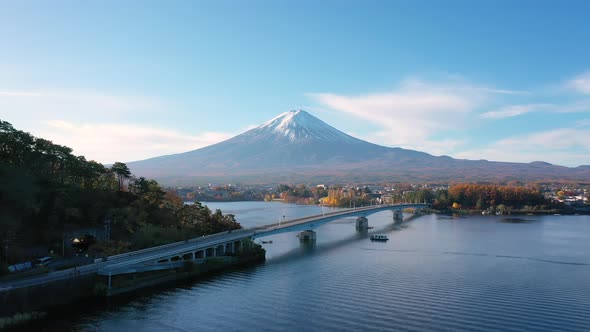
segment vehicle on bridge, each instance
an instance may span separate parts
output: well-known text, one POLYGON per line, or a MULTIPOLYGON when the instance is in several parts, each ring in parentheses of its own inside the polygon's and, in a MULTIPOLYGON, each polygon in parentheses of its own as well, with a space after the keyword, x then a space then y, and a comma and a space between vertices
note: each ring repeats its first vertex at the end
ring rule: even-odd
POLYGON ((35 267, 43 267, 47 265, 52 259, 52 257, 46 256, 47 257, 43 257, 36 259, 34 263, 35 267))
POLYGON ((388 239, 387 235, 379 234, 372 234, 370 237, 371 240, 374 241, 387 241, 388 239))

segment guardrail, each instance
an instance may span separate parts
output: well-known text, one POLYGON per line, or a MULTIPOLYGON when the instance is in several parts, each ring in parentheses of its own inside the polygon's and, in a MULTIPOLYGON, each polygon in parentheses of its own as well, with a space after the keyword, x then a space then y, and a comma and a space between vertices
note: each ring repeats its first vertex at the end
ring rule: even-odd
POLYGON ((188 243, 196 242, 202 240, 226 234, 226 232, 218 233, 212 234, 205 236, 194 238, 184 241, 180 241, 153 247, 146 248, 134 251, 116 255, 108 256, 106 261, 133 256, 140 254, 151 252, 167 248, 170 248, 188 243))

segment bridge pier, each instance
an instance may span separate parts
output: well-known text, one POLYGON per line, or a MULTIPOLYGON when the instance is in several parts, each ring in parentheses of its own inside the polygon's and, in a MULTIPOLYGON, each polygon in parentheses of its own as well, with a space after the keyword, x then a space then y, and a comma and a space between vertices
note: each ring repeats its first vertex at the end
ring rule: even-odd
POLYGON ((316 241, 316 232, 311 230, 307 230, 305 231, 299 232, 298 236, 301 242, 307 242, 316 241))
POLYGON ((216 247, 215 252, 216 252, 215 256, 223 256, 225 254, 224 245, 220 245, 216 247))
POLYGON ((366 217, 362 216, 356 219, 356 228, 359 229, 367 229, 368 227, 368 220, 366 217))
POLYGON ((236 253, 240 252, 242 249, 242 241, 240 240, 233 242, 233 252, 236 253))
POLYGON ((401 210, 394 210, 393 218, 394 224, 398 225, 402 223, 403 221, 403 214, 401 210))

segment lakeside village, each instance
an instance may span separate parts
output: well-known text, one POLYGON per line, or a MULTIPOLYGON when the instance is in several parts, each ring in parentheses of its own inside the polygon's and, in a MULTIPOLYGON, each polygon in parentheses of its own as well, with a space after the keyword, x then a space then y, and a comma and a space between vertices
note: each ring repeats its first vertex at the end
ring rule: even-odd
POLYGON ((504 185, 463 183, 457 184, 420 184, 402 183, 355 186, 356 185, 288 185, 268 186, 220 185, 210 184, 203 186, 185 188, 181 187, 176 189, 177 194, 185 201, 214 202, 239 201, 281 201, 289 203, 334 206, 346 208, 369 205, 419 202, 432 204, 433 209, 443 213, 451 212, 493 214, 532 213, 561 213, 565 214, 590 213, 590 186, 550 184, 537 184, 529 185, 517 182, 504 185))

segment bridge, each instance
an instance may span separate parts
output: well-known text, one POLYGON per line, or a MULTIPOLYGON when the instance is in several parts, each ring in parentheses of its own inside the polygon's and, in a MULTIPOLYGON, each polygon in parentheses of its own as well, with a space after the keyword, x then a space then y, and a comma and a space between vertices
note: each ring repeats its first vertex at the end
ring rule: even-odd
MULTIPOLYGON (((253 228, 254 232, 253 238, 258 238, 288 232, 306 230, 311 230, 329 222, 347 217, 352 217, 356 216, 365 218, 372 214, 384 211, 394 211, 394 221, 401 222, 401 210, 409 208, 414 208, 418 209, 427 207, 429 204, 397 204, 393 205, 376 205, 351 209, 295 219, 291 220, 253 228)), ((367 228, 366 224, 359 225, 357 220, 357 226, 367 228)))
POLYGON ((113 275, 149 271, 182 266, 184 261, 194 261, 198 263, 208 258, 215 257, 220 257, 240 251, 243 246, 244 240, 264 237, 294 231, 304 231, 304 235, 313 241, 315 237, 313 229, 329 222, 347 217, 362 217, 360 226, 357 220, 357 226, 366 228, 368 224, 362 224, 368 215, 384 211, 394 210, 394 222, 401 222, 401 210, 408 208, 423 208, 429 206, 425 204, 397 204, 395 205, 380 205, 363 207, 299 218, 257 227, 230 231, 161 246, 109 257, 105 265, 97 271, 102 275, 113 275))
POLYGON ((389 210, 394 211, 394 222, 401 222, 401 210, 408 208, 423 208, 429 206, 425 204, 396 204, 394 205, 379 205, 350 209, 310 216, 262 226, 219 233, 183 241, 108 257, 106 260, 96 262, 92 264, 68 270, 52 272, 42 276, 12 282, 8 285, 0 285, 0 292, 3 288, 24 287, 67 278, 74 273, 78 275, 97 274, 111 277, 116 275, 168 269, 180 267, 188 260, 199 264, 209 258, 216 257, 221 259, 242 249, 246 240, 269 236, 287 232, 302 231, 314 241, 315 237, 313 229, 332 221, 348 217, 357 217, 357 227, 367 227, 366 216, 376 213, 389 210))

